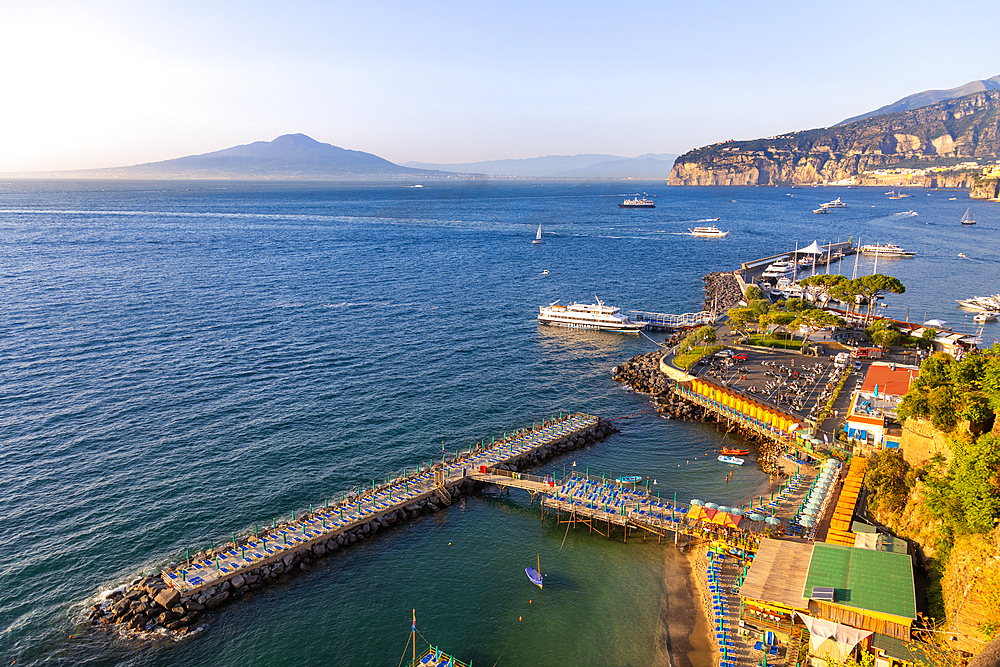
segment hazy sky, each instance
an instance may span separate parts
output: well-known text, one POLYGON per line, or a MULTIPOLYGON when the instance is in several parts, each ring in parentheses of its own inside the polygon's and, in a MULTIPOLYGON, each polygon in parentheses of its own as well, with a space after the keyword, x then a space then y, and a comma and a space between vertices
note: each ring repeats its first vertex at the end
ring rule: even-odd
POLYGON ((0 172, 119 166, 201 153, 299 131, 335 145, 374 153, 393 161, 458 162, 555 154, 677 152, 728 138, 750 138, 828 125, 927 88, 947 88, 1000 73, 1000 41, 995 34, 995 2, 734 2, 703 0, 610 3, 523 1, 353 1, 249 2, 102 0, 64 2, 5 0, 0 18, 0 172))

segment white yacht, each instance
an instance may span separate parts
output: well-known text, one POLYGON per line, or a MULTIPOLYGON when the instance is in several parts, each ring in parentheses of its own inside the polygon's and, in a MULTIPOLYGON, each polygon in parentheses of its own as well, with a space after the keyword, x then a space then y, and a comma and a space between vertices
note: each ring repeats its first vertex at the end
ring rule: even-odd
POLYGON ((708 227, 701 227, 689 228, 689 230, 693 236, 708 237, 721 238, 726 236, 730 232, 719 230, 714 224, 708 227))
POLYGON ((998 313, 994 312, 986 311, 982 311, 973 316, 974 322, 979 323, 983 323, 995 321, 997 320, 998 313))
POLYGON ((860 251, 863 256, 874 256, 882 258, 910 258, 915 256, 915 252, 906 251, 897 245, 888 243, 882 244, 869 244, 862 246, 860 251))
POLYGON ((546 306, 540 306, 538 317, 539 323, 572 328, 589 329, 622 333, 638 333, 646 326, 646 322, 637 322, 622 314, 620 308, 605 305, 602 301, 595 296, 596 304, 584 304, 572 303, 568 305, 560 305, 558 301, 546 306))
POLYGON ((995 312, 1000 311, 1000 294, 989 296, 976 296, 970 299, 958 300, 960 306, 983 312, 995 312))
POLYGON ((777 261, 768 266, 761 275, 762 280, 774 279, 776 280, 783 277, 788 277, 794 274, 796 266, 791 262, 787 261, 777 261))
POLYGON ((835 208, 846 208, 849 206, 842 201, 840 197, 830 202, 822 204, 822 207, 830 209, 835 208))

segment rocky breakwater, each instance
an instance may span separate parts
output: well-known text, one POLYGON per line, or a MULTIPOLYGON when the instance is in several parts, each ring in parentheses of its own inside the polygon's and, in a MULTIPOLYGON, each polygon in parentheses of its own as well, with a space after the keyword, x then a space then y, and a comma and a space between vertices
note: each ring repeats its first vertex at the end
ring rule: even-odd
POLYGON ((658 350, 634 357, 614 369, 614 379, 619 382, 627 383, 633 390, 651 395, 658 414, 667 418, 716 424, 726 428, 726 433, 736 432, 749 444, 753 444, 758 454, 758 464, 765 473, 780 474, 779 457, 784 454, 784 447, 752 430, 735 423, 728 423, 713 412, 698 404, 687 400, 673 392, 673 381, 660 368, 660 361, 666 351, 658 350))
MULTIPOLYGON (((150 632, 162 628, 180 634, 187 632, 201 621, 205 615, 262 588, 288 580, 293 576, 307 571, 318 561, 341 549, 373 537, 378 533, 416 518, 425 513, 440 511, 443 507, 439 497, 432 496, 378 516, 367 522, 322 541, 266 563, 207 588, 183 595, 159 577, 151 576, 138 579, 106 596, 102 602, 91 607, 89 617, 94 623, 118 627, 128 632, 150 632)), ((477 483, 468 478, 447 490, 454 500, 476 489, 477 483)), ((193 561, 210 559, 233 546, 231 541, 224 549, 204 551, 194 554, 193 561)), ((247 540, 237 540, 236 549, 246 544, 247 540)), ((315 518, 307 513, 306 518, 315 518)))
MULTIPOLYGON (((206 615, 260 589, 289 580, 292 576, 309 571, 313 565, 337 551, 373 537, 380 532, 445 508, 441 498, 432 494, 422 499, 379 515, 369 521, 283 556, 268 561, 209 587, 184 594, 167 584, 163 578, 154 576, 140 578, 109 594, 99 603, 90 607, 89 618, 94 624, 119 628, 129 633, 153 632, 162 629, 179 634, 186 633, 203 621, 206 615)), ((504 464, 498 465, 496 469, 518 472, 525 471, 560 454, 601 442, 613 433, 620 432, 609 422, 600 420, 594 425, 566 435, 504 464)), ((446 489, 452 500, 483 489, 485 485, 467 477, 446 489)), ((192 562, 210 560, 230 549, 238 549, 250 542, 248 537, 214 550, 208 550, 193 554, 192 562)), ((307 514, 305 520, 319 518, 319 513, 307 514)))
POLYGON ((703 310, 719 313, 725 313, 730 309, 738 306, 744 296, 734 275, 730 272, 712 272, 703 277, 705 285, 705 295, 703 305, 703 310))
MULTIPOLYGON (((630 359, 614 369, 614 380, 625 383, 635 391, 652 395, 657 412, 661 415, 672 418, 696 421, 714 421, 714 417, 700 406, 684 400, 673 392, 674 381, 660 370, 660 362, 666 352, 665 350, 657 350, 630 359)), ((680 342, 685 334, 678 334, 680 339, 673 342, 680 342)))
POLYGON ((554 441, 544 447, 536 449, 505 464, 498 464, 494 469, 515 472, 524 472, 535 466, 543 463, 560 454, 595 444, 604 440, 614 433, 620 432, 610 421, 599 420, 597 424, 589 428, 581 430, 554 441))

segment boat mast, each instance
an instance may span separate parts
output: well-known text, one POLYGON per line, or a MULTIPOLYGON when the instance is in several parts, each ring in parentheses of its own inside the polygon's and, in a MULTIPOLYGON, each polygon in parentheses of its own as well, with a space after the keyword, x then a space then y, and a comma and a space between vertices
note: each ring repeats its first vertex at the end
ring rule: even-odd
POLYGON ((415 609, 412 609, 412 615, 411 638, 413 646, 413 664, 416 664, 415 649, 416 645, 415 640, 416 629, 415 628, 415 609))
POLYGON ((859 236, 859 241, 858 248, 856 254, 853 272, 852 276, 852 280, 855 280, 857 276, 858 259, 861 252, 861 239, 859 236))

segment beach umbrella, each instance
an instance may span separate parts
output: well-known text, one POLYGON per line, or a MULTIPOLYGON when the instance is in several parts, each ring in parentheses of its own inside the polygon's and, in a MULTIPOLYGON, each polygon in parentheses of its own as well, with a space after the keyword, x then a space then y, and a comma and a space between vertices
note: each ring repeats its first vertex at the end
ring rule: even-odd
POLYGON ((770 525, 778 525, 782 522, 777 518, 773 516, 765 518, 765 522, 770 525))
POLYGON ((799 524, 805 527, 812 527, 815 523, 815 519, 810 516, 805 516, 799 519, 799 524))
POLYGON ((742 516, 744 513, 744 511, 742 507, 732 507, 734 508, 730 508, 729 513, 731 514, 738 515, 742 516))
POLYGON ((803 510, 802 515, 805 516, 816 516, 818 510, 814 509, 806 508, 808 509, 803 510))
POLYGON ((717 509, 721 512, 729 513, 733 509, 727 506, 719 506, 717 509))
POLYGON ((758 513, 754 512, 746 516, 751 521, 758 522, 764 520, 764 516, 758 513))
POLYGON ((709 502, 704 505, 707 509, 719 509, 719 507, 716 503, 712 502, 709 502))
POLYGON ((693 505, 704 505, 704 502, 698 499, 691 499, 690 504, 693 505))

